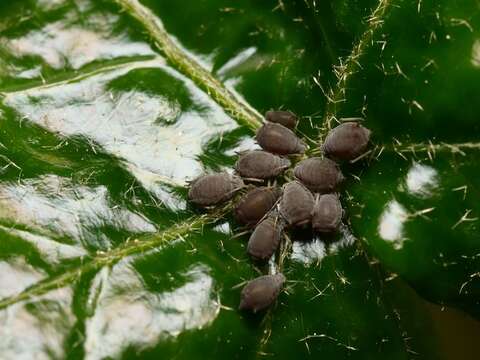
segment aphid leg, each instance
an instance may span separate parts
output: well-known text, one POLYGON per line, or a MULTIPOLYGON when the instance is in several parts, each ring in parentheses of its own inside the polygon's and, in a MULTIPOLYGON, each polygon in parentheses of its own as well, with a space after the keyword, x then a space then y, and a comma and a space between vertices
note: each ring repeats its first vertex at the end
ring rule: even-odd
MULTIPOLYGON (((280 198, 276 200, 276 201, 270 210, 254 225, 256 226, 263 221, 273 213, 276 211, 276 207, 281 200, 281 198, 280 198)), ((279 216, 275 217, 278 218, 278 217, 279 216)))
POLYGON ((262 184, 264 183, 264 180, 263 179, 251 178, 243 178, 243 180, 247 181, 254 182, 262 184))
POLYGON ((349 162, 352 164, 362 159, 367 156, 371 153, 372 153, 372 150, 370 150, 366 152, 354 159, 349 162))
POLYGON ((283 233, 283 237, 285 238, 285 241, 281 243, 279 255, 279 267, 280 269, 283 268, 283 264, 285 259, 288 255, 290 251, 292 244, 292 242, 289 236, 285 233, 283 233))

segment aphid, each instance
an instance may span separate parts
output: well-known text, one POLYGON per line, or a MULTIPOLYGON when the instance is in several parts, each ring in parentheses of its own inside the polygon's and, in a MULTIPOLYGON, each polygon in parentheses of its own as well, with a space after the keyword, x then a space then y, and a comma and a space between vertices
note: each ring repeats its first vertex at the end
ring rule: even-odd
POLYGON ((282 155, 300 153, 304 153, 306 149, 306 145, 289 129, 282 125, 273 123, 266 122, 257 132, 256 139, 259 145, 265 150, 274 153, 282 155))
POLYGON ((256 150, 252 151, 248 151, 240 156, 235 166, 237 172, 242 176, 246 178, 263 179, 271 178, 279 175, 289 167, 291 163, 288 159, 260 150, 256 150))
POLYGON ((310 222, 312 216, 314 204, 314 198, 311 192, 300 183, 295 180, 284 185, 283 194, 280 204, 280 212, 290 226, 301 226, 310 222))
POLYGON ((305 185, 309 189, 314 192, 326 193, 331 192, 345 179, 338 165, 333 161, 329 159, 322 159, 317 157, 313 157, 302 161, 295 167, 294 172, 295 177, 305 185))
POLYGON ((280 124, 290 129, 294 129, 296 127, 297 123, 297 116, 293 113, 289 111, 267 111, 265 115, 265 119, 270 122, 280 124))
POLYGON ((241 295, 241 299, 239 307, 240 310, 248 310, 254 313, 267 308, 274 303, 280 292, 286 279, 284 275, 280 273, 277 274, 261 276, 247 283, 247 284, 242 290, 241 295))
POLYGON ((322 147, 324 154, 329 157, 341 160, 352 160, 358 157, 364 153, 367 147, 371 135, 371 131, 355 122, 348 122, 340 125, 335 128, 328 134, 322 147))
POLYGON ((244 184, 241 178, 227 173, 214 173, 212 174, 206 174, 202 175, 193 181, 191 182, 188 194, 189 199, 194 203, 201 206, 208 206, 217 204, 221 202, 229 200, 233 196, 235 192, 242 188, 244 184))
POLYGON ((282 237, 283 225, 276 215, 268 217, 257 225, 249 240, 247 250, 248 254, 254 258, 254 259, 264 261, 269 259, 277 249, 282 237))
POLYGON ((331 233, 337 231, 341 222, 343 216, 343 212, 339 197, 333 194, 320 195, 316 200, 312 220, 312 226, 314 230, 319 232, 326 233, 331 233))
POLYGON ((235 208, 235 217, 237 221, 248 226, 253 226, 256 224, 270 211, 277 201, 281 194, 281 190, 276 187, 258 187, 247 192, 239 201, 235 208))

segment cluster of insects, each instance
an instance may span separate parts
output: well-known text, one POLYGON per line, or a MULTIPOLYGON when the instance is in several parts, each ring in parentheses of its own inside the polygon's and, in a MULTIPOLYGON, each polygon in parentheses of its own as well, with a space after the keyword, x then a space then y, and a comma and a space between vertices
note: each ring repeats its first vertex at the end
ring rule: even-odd
MULTIPOLYGON (((247 189, 235 206, 234 214, 237 221, 247 227, 251 232, 247 248, 248 255, 257 262, 267 262, 277 250, 284 236, 284 231, 290 228, 311 226, 313 231, 321 233, 334 233, 338 231, 344 213, 337 192, 339 185, 343 182, 344 177, 337 162, 352 160, 362 155, 368 146, 371 132, 356 122, 345 122, 330 131, 320 149, 324 157, 307 158, 297 163, 293 170, 293 180, 286 183, 281 188, 275 185, 265 185, 265 181, 274 179, 291 167, 292 163, 288 156, 305 154, 307 145, 294 133, 298 120, 296 115, 287 111, 268 111, 265 116, 265 122, 257 132, 256 139, 262 150, 253 150, 241 153, 235 167, 235 174, 221 173, 204 174, 191 182, 188 195, 191 202, 202 207, 210 207, 230 200, 238 191, 247 189), (246 183, 264 185, 252 187, 246 183)), ((254 312, 265 309, 274 303, 283 287, 286 279, 282 273, 264 275, 250 281, 242 289, 239 309, 254 312)))

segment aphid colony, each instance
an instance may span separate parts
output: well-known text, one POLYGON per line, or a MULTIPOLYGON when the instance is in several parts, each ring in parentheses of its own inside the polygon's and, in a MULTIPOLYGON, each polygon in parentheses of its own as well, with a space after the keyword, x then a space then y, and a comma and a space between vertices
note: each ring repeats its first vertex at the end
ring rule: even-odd
MULTIPOLYGON (((353 160, 365 153, 370 137, 370 131, 356 122, 346 122, 331 130, 321 148, 324 157, 312 157, 300 161, 293 170, 294 180, 284 184, 282 188, 275 186, 261 186, 248 190, 236 204, 234 214, 237 221, 252 230, 247 249, 249 256, 256 261, 267 262, 277 250, 283 238, 285 229, 310 225, 314 231, 322 233, 336 233, 342 220, 343 212, 338 195, 335 193, 344 178, 339 166, 334 160, 341 161, 353 160)), ((202 175, 191 183, 188 195, 191 202, 203 207, 213 206, 231 199, 237 191, 247 188, 246 183, 256 183, 277 177, 286 171, 291 165, 291 161, 284 156, 306 153, 307 145, 293 133, 297 123, 297 118, 293 113, 286 111, 268 111, 265 116, 266 122, 256 133, 256 140, 262 149, 241 153, 235 167, 236 176, 225 173, 215 173, 202 175)), ((286 280, 284 274, 278 274, 261 276, 247 283, 242 291, 239 309, 255 312, 265 309, 275 302, 286 280)))

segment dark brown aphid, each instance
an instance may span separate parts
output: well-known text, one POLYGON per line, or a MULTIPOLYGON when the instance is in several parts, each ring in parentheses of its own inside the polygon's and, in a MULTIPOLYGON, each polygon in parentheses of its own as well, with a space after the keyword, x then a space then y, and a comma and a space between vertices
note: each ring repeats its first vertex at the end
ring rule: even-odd
POLYGON ((270 152, 282 155, 300 153, 304 153, 306 149, 306 145, 289 129, 282 125, 274 123, 267 122, 257 131, 256 140, 263 149, 270 152))
POLYGON ((312 219, 312 226, 314 230, 319 232, 326 233, 331 233, 337 231, 341 222, 343 216, 343 212, 341 204, 339 199, 336 195, 332 194, 325 194, 327 195, 322 195, 317 198, 314 208, 314 211, 312 219))
POLYGON ((283 194, 280 204, 280 212, 290 226, 301 226, 310 222, 313 212, 314 202, 314 198, 311 192, 300 183, 295 180, 284 185, 283 194))
POLYGON ((270 211, 277 201, 281 194, 281 190, 276 187, 258 187, 247 192, 239 201, 235 208, 235 217, 237 221, 248 226, 254 226, 270 211))
POLYGON ((268 111, 265 115, 265 119, 270 122, 280 124, 290 129, 294 129, 296 127, 297 123, 297 116, 293 113, 289 111, 268 111))
POLYGON ((277 274, 261 276, 247 283, 247 284, 242 290, 241 295, 241 299, 239 307, 240 310, 248 310, 254 313, 267 308, 274 303, 280 292, 286 279, 284 275, 280 273, 277 274))
POLYGON ((348 122, 340 125, 330 131, 326 138, 322 148, 325 155, 329 157, 341 160, 352 160, 358 157, 364 153, 367 147, 371 135, 371 131, 355 122, 348 122))
POLYGON ((244 184, 241 178, 227 173, 215 173, 209 174, 202 175, 193 181, 191 182, 188 194, 189 199, 194 203, 201 206, 207 206, 214 205, 227 200, 233 196, 235 192, 242 188, 244 184))
POLYGON ((279 175, 289 167, 291 163, 288 159, 260 150, 256 150, 252 151, 248 151, 240 156, 235 166, 237 172, 242 176, 246 178, 263 179, 271 178, 279 175))
POLYGON ((345 179, 338 165, 333 161, 329 159, 325 159, 314 157, 302 161, 295 167, 294 172, 295 177, 305 185, 309 189, 314 192, 326 193, 331 192, 345 179))
POLYGON ((283 225, 276 215, 268 217, 257 225, 249 240, 247 250, 248 254, 257 260, 264 261, 269 259, 277 249, 282 237, 283 229, 283 225))

